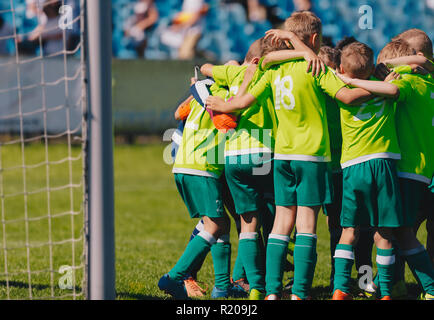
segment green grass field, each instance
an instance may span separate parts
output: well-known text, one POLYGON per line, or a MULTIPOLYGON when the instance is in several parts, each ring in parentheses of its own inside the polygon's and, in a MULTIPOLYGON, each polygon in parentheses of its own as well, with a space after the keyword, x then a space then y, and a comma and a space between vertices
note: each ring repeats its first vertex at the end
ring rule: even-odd
MULTIPOLYGON (((22 169, 4 170, 21 164, 22 155, 19 146, 2 146, 0 168, 3 224, 0 230, 0 299, 7 298, 7 280, 9 287, 9 297, 13 299, 27 299, 31 291, 34 298, 43 298, 53 295, 69 299, 74 290, 60 289, 58 283, 62 276, 58 271, 62 265, 78 265, 82 262, 83 242, 77 241, 73 247, 71 242, 61 243, 65 239, 81 239, 83 225, 82 204, 82 190, 80 186, 50 192, 50 200, 46 192, 35 192, 46 187, 48 174, 51 188, 67 185, 71 181, 78 186, 81 180, 81 160, 71 161, 72 177, 69 176, 69 162, 51 165, 48 173, 45 166, 26 170, 27 207, 24 201, 24 182, 22 169), (29 283, 28 269, 42 272, 31 274, 31 290, 29 283), (28 218, 36 218, 27 223, 23 220, 26 207, 28 218), (49 206, 51 215, 60 215, 50 219, 45 218, 49 206), (26 227, 28 231, 28 251, 26 245, 26 227), (69 211, 78 213, 62 215, 58 214, 69 211), (53 244, 50 253, 49 233, 53 244), (10 276, 6 280, 5 265, 10 276), (7 253, 7 266, 4 262, 7 253)), ((158 289, 157 282, 162 275, 171 269, 183 251, 197 221, 191 220, 176 188, 170 166, 163 161, 163 152, 166 145, 158 144, 142 145, 115 145, 115 194, 116 288, 118 299, 166 299, 170 298, 158 289)), ((312 293, 313 299, 327 299, 331 297, 328 287, 330 268, 329 237, 324 217, 321 213, 318 225, 318 259, 312 293)), ((26 166, 45 161, 45 148, 41 145, 28 145, 25 149, 26 166)), ((213 274, 212 261, 209 254, 199 274, 199 280, 205 283, 209 289, 207 299, 213 285, 213 274)), ((64 144, 49 145, 49 161, 56 161, 68 156, 68 150, 64 144)), ((415 297, 418 291, 414 278, 407 268, 406 278, 411 295, 415 297)), ((235 262, 237 246, 236 231, 234 225, 231 232, 232 252, 232 262, 235 262)), ((83 271, 81 267, 75 274, 75 291, 80 294, 83 271)), ((426 234, 424 224, 418 237, 425 243, 426 234)), ((74 146, 71 156, 80 155, 80 149, 74 146)))

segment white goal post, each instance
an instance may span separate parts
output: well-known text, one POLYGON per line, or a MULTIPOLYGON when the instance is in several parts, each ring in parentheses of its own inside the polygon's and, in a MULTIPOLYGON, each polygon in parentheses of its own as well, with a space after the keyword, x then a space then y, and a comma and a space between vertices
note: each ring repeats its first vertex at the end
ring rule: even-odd
POLYGON ((0 107, 0 299, 115 299, 114 226, 113 147, 111 103, 111 2, 102 0, 4 0, 0 5, 0 107))

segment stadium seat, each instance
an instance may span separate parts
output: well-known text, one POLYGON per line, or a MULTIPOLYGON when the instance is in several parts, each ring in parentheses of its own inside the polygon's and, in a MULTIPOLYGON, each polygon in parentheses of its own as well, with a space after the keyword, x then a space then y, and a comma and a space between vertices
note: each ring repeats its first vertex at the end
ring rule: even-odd
MULTIPOLYGON (((403 31, 402 25, 410 26, 423 29, 433 38, 434 22, 430 17, 433 13, 433 9, 427 9, 424 1, 406 1, 398 0, 378 1, 368 0, 364 2, 372 7, 374 28, 370 30, 364 30, 359 27, 358 22, 361 16, 359 9, 362 4, 360 0, 343 0, 339 1, 325 0, 312 0, 315 13, 323 20, 323 34, 331 37, 335 43, 345 36, 354 36, 361 41, 367 42, 377 54, 390 38, 403 31)), ((245 54, 252 41, 262 36, 267 29, 272 25, 268 22, 252 23, 248 21, 244 8, 238 4, 225 4, 218 0, 205 0, 209 5, 209 10, 205 25, 205 31, 198 45, 199 50, 208 51, 219 60, 224 61, 230 59, 241 59, 245 54)), ((160 35, 163 30, 182 6, 183 0, 155 1, 160 17, 156 25, 148 34, 148 46, 145 56, 150 59, 167 59, 170 55, 170 50, 161 44, 160 35)), ((138 0, 113 0, 113 54, 119 58, 134 58, 136 54, 123 37, 123 26, 125 22, 133 13, 134 5, 138 0)), ((26 7, 25 0, 14 0, 15 23, 20 33, 26 33, 34 29, 37 24, 36 19, 25 19, 25 13, 26 7)), ((294 9, 293 1, 283 0, 259 0, 264 6, 276 7, 275 13, 279 18, 284 19, 289 16, 294 9)), ((2 15, 7 23, 13 24, 12 14, 5 11, 2 15)), ((11 4, 4 2, 0 2, 0 10, 9 10, 11 4)))

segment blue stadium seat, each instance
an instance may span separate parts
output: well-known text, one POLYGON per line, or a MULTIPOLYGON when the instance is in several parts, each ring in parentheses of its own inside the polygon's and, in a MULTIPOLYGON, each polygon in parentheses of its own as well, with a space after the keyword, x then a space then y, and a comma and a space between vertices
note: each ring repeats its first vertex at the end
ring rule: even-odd
MULTIPOLYGON (((434 35, 434 10, 426 8, 425 1, 395 0, 376 1, 372 0, 312 0, 315 12, 323 22, 323 34, 329 36, 336 42, 345 36, 354 36, 370 45, 377 53, 392 37, 408 28, 420 28, 426 31, 432 39, 434 35), (364 30, 359 27, 359 20, 361 16, 358 9, 365 4, 370 5, 373 10, 374 29, 364 30)), ((199 49, 210 52, 222 61, 230 59, 242 59, 251 43, 256 39, 262 36, 271 25, 267 22, 263 23, 249 23, 243 7, 235 4, 225 5, 219 0, 206 0, 210 8, 206 21, 204 34, 198 45, 199 49)), ((170 49, 161 44, 160 38, 162 30, 168 25, 173 17, 181 8, 183 0, 155 0, 156 5, 159 11, 160 18, 156 25, 148 35, 148 46, 145 56, 150 59, 167 59, 170 55, 170 49)), ((135 58, 135 53, 123 36, 123 27, 125 22, 133 13, 134 5, 138 0, 112 0, 113 14, 113 52, 116 57, 123 58, 135 58)), ((19 33, 26 33, 34 29, 37 24, 36 19, 25 19, 25 0, 14 0, 15 22, 19 33)), ((263 5, 278 7, 276 12, 281 19, 288 17, 295 8, 291 0, 259 0, 263 5)), ((12 24, 12 14, 8 13, 1 14, 6 22, 12 24)), ((9 2, 0 1, 0 10, 8 10, 10 6, 9 2)))

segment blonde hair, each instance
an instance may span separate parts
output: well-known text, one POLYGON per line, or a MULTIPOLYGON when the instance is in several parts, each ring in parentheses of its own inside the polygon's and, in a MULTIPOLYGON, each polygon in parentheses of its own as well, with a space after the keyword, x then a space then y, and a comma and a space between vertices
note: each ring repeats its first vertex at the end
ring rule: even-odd
POLYGON ((293 47, 292 46, 288 47, 284 42, 279 42, 279 44, 277 45, 273 45, 271 42, 271 38, 266 38, 264 37, 260 39, 262 40, 261 44, 262 52, 262 56, 264 56, 269 53, 274 51, 283 50, 293 49, 293 47))
POLYGON ((246 52, 245 61, 248 62, 249 62, 256 57, 259 58, 262 56, 262 38, 255 40, 250 46, 247 53, 246 52))
POLYGON ((374 63, 374 55, 373 51, 370 47, 363 43, 359 42, 353 42, 343 48, 341 55, 341 65, 345 72, 346 73, 351 73, 355 77, 363 79, 367 77, 373 69, 374 63))
POLYGON ((310 36, 316 33, 321 36, 322 32, 322 23, 320 19, 313 13, 309 11, 298 11, 293 13, 290 17, 286 19, 284 26, 285 30, 293 32, 306 44, 308 44, 310 36))
POLYGON ((402 39, 398 39, 390 42, 381 50, 378 56, 377 60, 377 64, 382 62, 388 59, 393 59, 399 57, 408 56, 416 54, 416 50, 412 48, 408 42, 402 39))
POLYGON ((428 35, 424 31, 419 29, 414 28, 405 31, 401 33, 392 39, 392 41, 400 40, 404 40, 408 42, 411 47, 417 52, 421 52, 428 58, 432 58, 433 54, 433 47, 432 42, 428 35))

